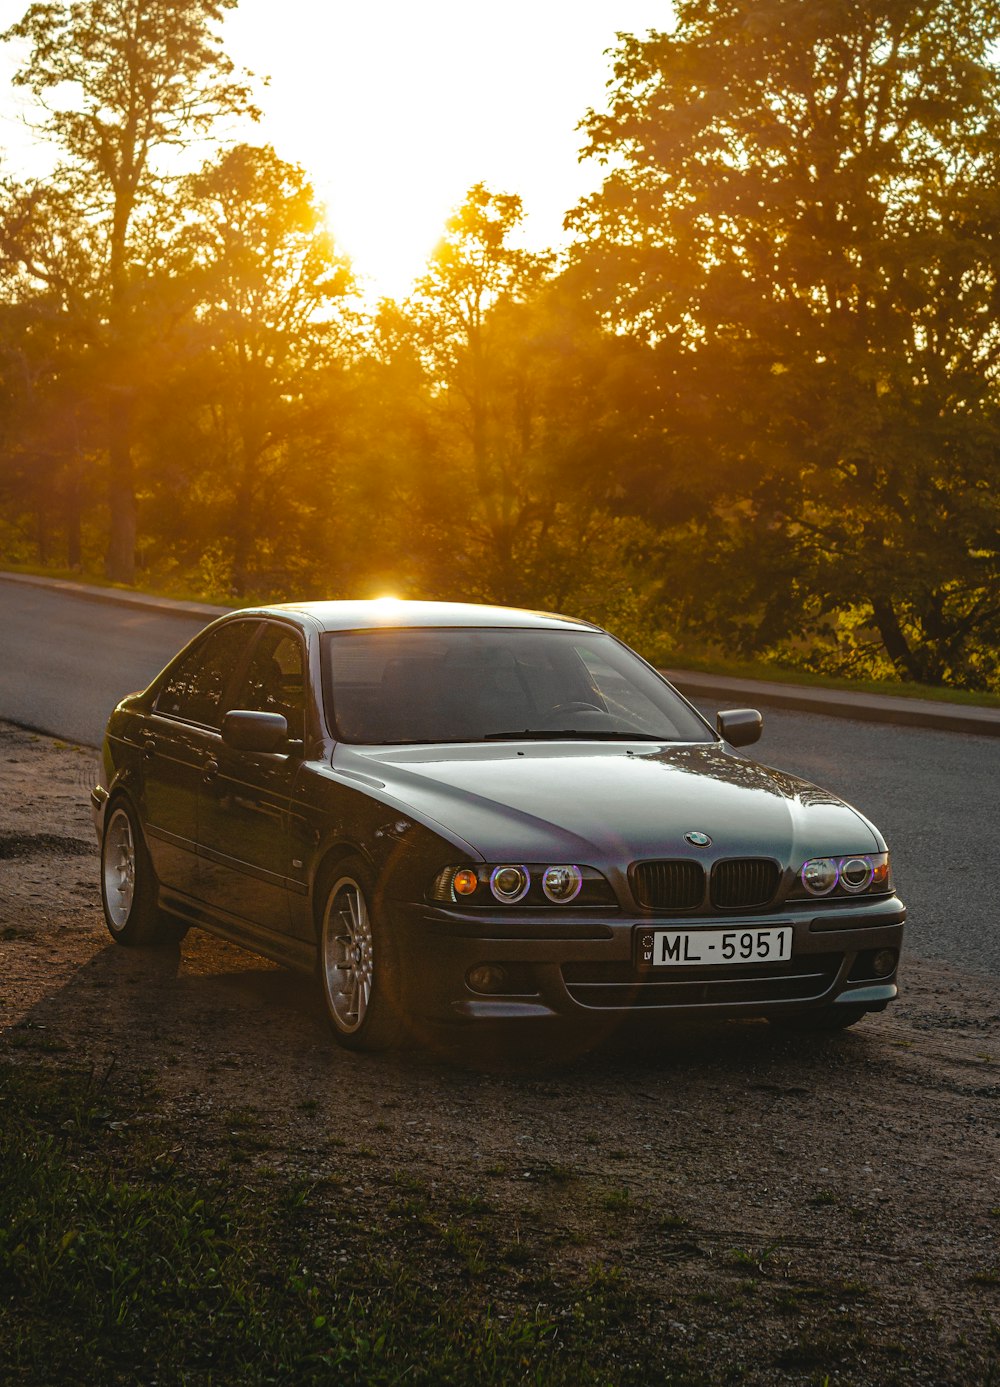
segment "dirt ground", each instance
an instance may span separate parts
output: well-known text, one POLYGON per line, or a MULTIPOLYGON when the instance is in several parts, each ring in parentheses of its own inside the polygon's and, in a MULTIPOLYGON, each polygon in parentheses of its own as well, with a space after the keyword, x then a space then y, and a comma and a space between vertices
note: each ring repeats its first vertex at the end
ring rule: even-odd
POLYGON ((193 930, 176 950, 135 951, 114 946, 103 925, 88 794, 96 773, 96 753, 0 725, 0 1053, 151 1077, 160 1114, 192 1171, 264 1165, 279 1178, 336 1179, 360 1217, 404 1188, 421 1190, 431 1204, 489 1211, 498 1246, 525 1241, 523 1282, 538 1300, 597 1266, 619 1267, 642 1307, 642 1328, 720 1383, 1000 1383, 1000 1213, 998 1116, 1000 999, 995 980, 907 958, 899 1003, 842 1036, 816 1039, 776 1034, 764 1022, 713 1024, 629 1036, 553 1061, 537 1045, 530 1061, 420 1049, 379 1057, 354 1056, 335 1047, 311 982, 193 930))

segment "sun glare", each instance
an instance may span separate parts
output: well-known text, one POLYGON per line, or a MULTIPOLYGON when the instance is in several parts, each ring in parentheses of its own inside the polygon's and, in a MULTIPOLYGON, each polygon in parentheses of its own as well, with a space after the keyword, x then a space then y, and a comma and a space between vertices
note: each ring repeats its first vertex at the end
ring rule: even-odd
MULTIPOLYGON (((616 31, 640 33, 672 24, 670 0, 621 0, 612 8, 600 0, 508 0, 501 11, 460 0, 374 0, 283 0, 278 14, 273 0, 242 0, 224 19, 223 44, 236 66, 257 74, 261 122, 225 132, 253 143, 270 143, 281 157, 302 164, 328 209, 329 224, 339 248, 349 255, 369 299, 405 297, 423 269, 450 213, 475 183, 522 196, 525 212, 523 243, 536 250, 563 244, 565 211, 600 183, 601 169, 577 162, 582 137, 576 127, 589 106, 602 107, 616 31)), ((50 160, 22 120, 29 102, 8 83, 23 55, 12 46, 0 51, 0 77, 8 77, 6 94, 0 97, 0 143, 6 143, 9 168, 43 177, 50 160)), ((15 23, 27 7, 27 0, 0 0, 0 27, 15 23)))
POLYGON ((578 165, 578 123, 590 105, 602 106, 615 30, 641 32, 670 23, 670 7, 661 0, 621 0, 611 15, 602 0, 508 0, 501 13, 460 0, 372 0, 364 5, 337 0, 283 0, 280 25, 275 23, 273 0, 243 0, 226 21, 225 42, 235 62, 271 77, 259 100, 265 116, 248 138, 269 140, 283 157, 302 162, 327 206, 331 230, 364 282, 369 298, 405 296, 423 269, 450 212, 477 181, 524 198, 526 242, 537 248, 562 243, 564 212, 599 182, 599 170, 578 165))

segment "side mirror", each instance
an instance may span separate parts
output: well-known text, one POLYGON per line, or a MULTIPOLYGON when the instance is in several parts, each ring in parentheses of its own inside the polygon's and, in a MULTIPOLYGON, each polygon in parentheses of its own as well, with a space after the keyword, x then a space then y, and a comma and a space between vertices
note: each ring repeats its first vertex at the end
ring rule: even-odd
POLYGON ((250 752, 274 752, 286 750, 288 741, 288 727, 286 718, 282 714, 244 710, 232 710, 224 715, 221 732, 223 742, 231 749, 250 752))
POLYGON ((716 722, 717 731, 722 738, 734 747, 747 746, 757 742, 761 736, 763 724, 762 716, 759 711, 752 709, 732 709, 718 712, 716 722))

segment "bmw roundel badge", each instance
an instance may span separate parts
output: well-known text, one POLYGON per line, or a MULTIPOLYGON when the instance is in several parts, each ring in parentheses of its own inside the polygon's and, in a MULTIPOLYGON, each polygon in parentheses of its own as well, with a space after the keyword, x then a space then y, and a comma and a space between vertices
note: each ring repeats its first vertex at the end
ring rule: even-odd
POLYGON ((684 835, 685 841, 693 846, 700 847, 706 847, 711 845, 712 841, 711 837, 704 832, 696 831, 691 831, 684 835))

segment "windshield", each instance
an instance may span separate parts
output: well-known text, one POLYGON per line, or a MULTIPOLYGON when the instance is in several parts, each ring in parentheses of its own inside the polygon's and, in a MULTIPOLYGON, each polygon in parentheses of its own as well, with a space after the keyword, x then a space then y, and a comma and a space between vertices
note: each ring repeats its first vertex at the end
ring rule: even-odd
POLYGON ((715 738, 704 722, 638 657, 605 633, 504 628, 500 629, 395 629, 327 634, 324 639, 324 688, 331 727, 342 742, 371 745, 567 738, 709 742, 715 738))

